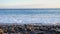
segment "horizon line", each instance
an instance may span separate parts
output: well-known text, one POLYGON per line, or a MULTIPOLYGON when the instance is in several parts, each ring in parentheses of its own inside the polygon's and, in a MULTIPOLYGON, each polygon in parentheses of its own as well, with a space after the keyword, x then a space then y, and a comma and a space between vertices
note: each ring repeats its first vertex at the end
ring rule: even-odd
POLYGON ((60 8, 0 8, 0 10, 60 10, 60 8))

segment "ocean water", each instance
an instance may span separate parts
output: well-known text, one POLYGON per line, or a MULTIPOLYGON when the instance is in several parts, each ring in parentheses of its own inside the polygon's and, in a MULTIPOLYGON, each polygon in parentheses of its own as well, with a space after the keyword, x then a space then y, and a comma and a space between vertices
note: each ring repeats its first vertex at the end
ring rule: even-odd
POLYGON ((0 23, 19 23, 23 24, 32 23, 36 23, 49 24, 60 24, 60 9, 0 9, 0 23))
POLYGON ((0 9, 0 15, 11 15, 12 14, 16 15, 17 13, 17 15, 24 14, 60 14, 60 9, 0 9))

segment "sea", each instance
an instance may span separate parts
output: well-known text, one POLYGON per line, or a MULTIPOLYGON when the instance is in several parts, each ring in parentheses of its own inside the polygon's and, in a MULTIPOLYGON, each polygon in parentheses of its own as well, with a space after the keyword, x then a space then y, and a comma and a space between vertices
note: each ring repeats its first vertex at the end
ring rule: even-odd
POLYGON ((3 24, 8 23, 17 23, 24 24, 35 23, 48 24, 60 24, 60 8, 56 9, 58 8, 46 8, 42 9, 44 8, 40 8, 38 9, 0 9, 0 23, 5 23, 3 24))

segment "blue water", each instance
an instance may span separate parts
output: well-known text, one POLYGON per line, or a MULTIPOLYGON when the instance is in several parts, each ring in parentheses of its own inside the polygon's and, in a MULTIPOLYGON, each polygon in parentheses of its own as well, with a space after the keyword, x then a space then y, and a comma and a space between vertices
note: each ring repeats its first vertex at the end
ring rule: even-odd
POLYGON ((37 23, 50 24, 60 24, 60 9, 0 9, 0 23, 20 23, 24 24, 31 23, 37 23))
POLYGON ((0 15, 6 15, 15 14, 19 15, 17 14, 60 14, 60 9, 56 10, 57 9, 54 10, 50 9, 48 10, 49 9, 44 10, 46 9, 41 10, 43 9, 34 9, 36 10, 32 9, 15 9, 17 10, 13 9, 0 9, 0 15))

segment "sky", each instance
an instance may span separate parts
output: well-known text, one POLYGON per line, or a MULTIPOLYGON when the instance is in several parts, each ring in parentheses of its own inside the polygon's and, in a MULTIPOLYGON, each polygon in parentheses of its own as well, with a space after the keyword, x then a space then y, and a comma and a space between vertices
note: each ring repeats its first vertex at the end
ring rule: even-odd
POLYGON ((60 0, 0 0, 0 8, 60 8, 60 0))

